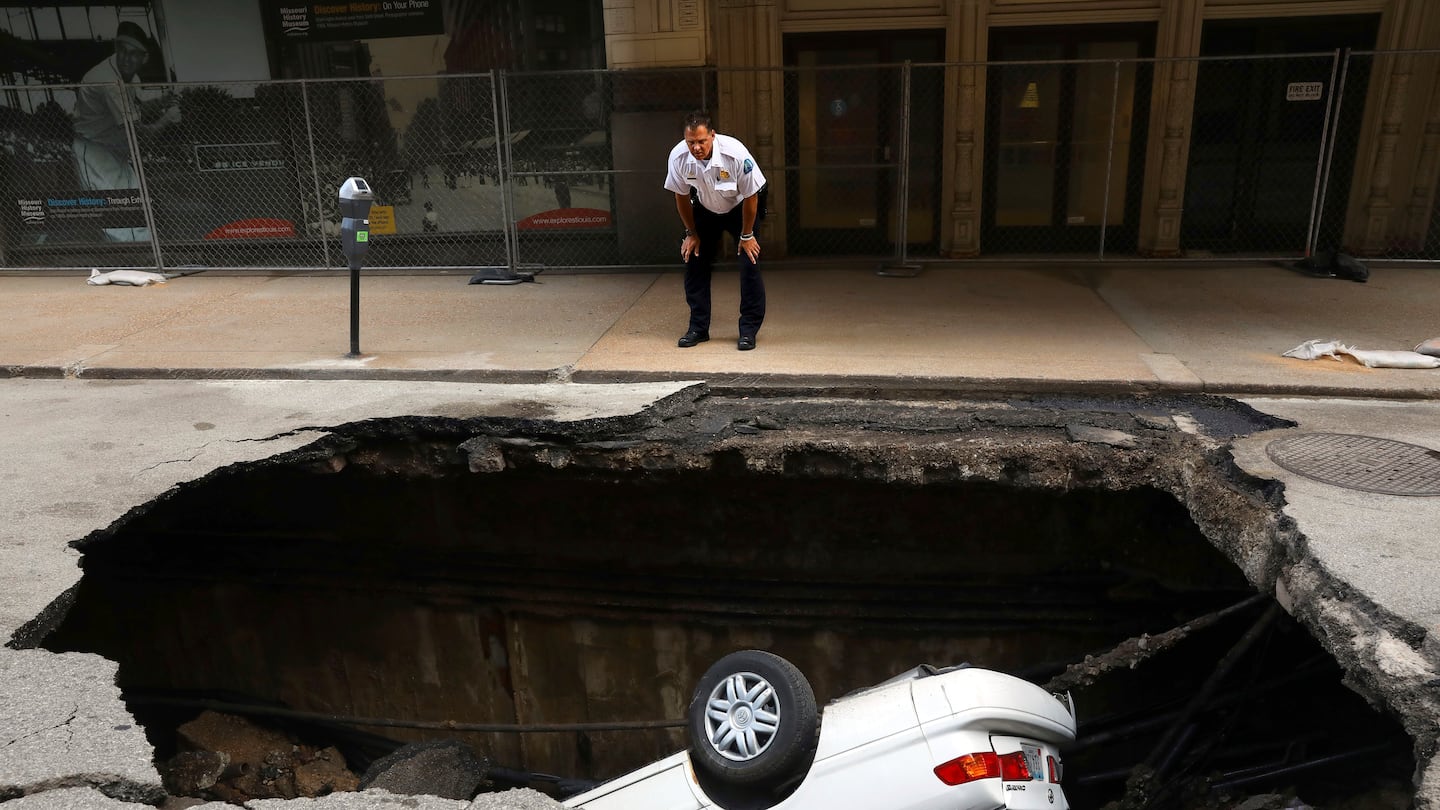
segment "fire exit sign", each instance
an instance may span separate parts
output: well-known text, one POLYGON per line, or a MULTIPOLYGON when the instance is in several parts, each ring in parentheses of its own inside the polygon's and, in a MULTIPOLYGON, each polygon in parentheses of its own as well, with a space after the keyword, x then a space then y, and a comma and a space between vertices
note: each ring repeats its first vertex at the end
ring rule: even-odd
POLYGON ((1324 82, 1292 82, 1287 85, 1286 101, 1314 101, 1322 98, 1324 82))

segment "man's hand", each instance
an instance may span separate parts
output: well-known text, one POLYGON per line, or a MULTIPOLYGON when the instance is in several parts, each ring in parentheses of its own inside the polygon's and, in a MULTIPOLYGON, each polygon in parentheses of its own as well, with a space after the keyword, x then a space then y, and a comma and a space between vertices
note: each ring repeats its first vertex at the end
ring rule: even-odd
POLYGON ((145 134, 154 135, 169 126, 180 122, 182 117, 178 106, 173 105, 165 108, 161 114, 154 120, 148 123, 140 123, 141 128, 145 134))
POLYGON ((683 261, 688 261, 692 255, 698 255, 700 245, 700 241, 696 235, 688 235, 683 238, 680 254, 683 261))
POLYGON ((753 237, 749 239, 740 241, 737 250, 737 256, 742 252, 746 254, 752 263, 758 263, 758 259, 760 252, 760 246, 757 238, 753 237))

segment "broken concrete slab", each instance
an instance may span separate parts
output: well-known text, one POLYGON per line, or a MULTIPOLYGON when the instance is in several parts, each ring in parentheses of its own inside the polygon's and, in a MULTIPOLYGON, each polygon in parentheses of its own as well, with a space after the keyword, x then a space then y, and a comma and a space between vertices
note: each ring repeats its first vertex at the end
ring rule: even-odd
MULTIPOLYGON (((470 807, 470 802, 430 796, 404 796, 377 789, 361 792, 337 793, 315 798, 281 799, 256 799, 241 805, 249 810, 465 810, 470 807)), ((236 805, 220 802, 211 802, 195 806, 192 810, 232 810, 236 805)))
POLYGON ((544 420, 583 425, 596 421, 662 413, 673 401, 690 402, 705 389, 694 381, 605 386, 562 384, 516 385, 429 382, 240 380, 220 381, 96 381, 16 379, 0 385, 0 410, 17 428, 0 432, 0 452, 12 474, 0 480, 0 571, 8 572, 0 583, 0 641, 28 647, 33 642, 15 635, 27 623, 37 633, 47 626, 42 613, 79 580, 78 553, 68 544, 107 527, 135 508, 155 500, 179 484, 194 481, 228 465, 262 460, 321 440, 329 427, 387 417, 510 420, 518 424, 544 420))
POLYGON ((1291 428, 1264 432, 1236 441, 1230 452, 1240 469, 1259 478, 1277 481, 1283 486, 1283 514, 1298 530, 1297 541, 1284 559, 1275 583, 1284 604, 1310 627, 1346 670, 1346 683, 1375 702, 1390 707, 1416 741, 1416 807, 1440 807, 1440 696, 1440 604, 1434 583, 1440 579, 1440 546, 1433 527, 1440 524, 1440 498, 1377 494, 1321 481, 1279 466, 1265 451, 1270 442, 1304 432, 1364 435, 1416 444, 1440 451, 1440 403, 1322 399, 1254 398, 1244 402, 1261 411, 1297 423, 1291 428))
POLYGON ((1073 423, 1066 425, 1066 431, 1068 436, 1072 441, 1105 444, 1117 447, 1135 447, 1137 443, 1134 435, 1117 430, 1073 423))
MULTIPOLYGON (((425 795, 415 796, 393 794, 380 788, 350 793, 336 793, 317 798, 252 800, 243 806, 249 810, 560 810, 561 804, 539 792, 528 789, 519 789, 479 795, 473 802, 425 795)), ((192 810, 232 810, 235 806, 217 801, 195 806, 192 810)))
POLYGON ((118 665, 99 656, 80 653, 57 654, 41 651, 0 650, 0 751, 0 801, 67 787, 89 787, 117 800, 155 804, 166 797, 159 774, 152 765, 153 748, 126 709, 115 681, 118 665))
POLYGON ((92 788, 73 787, 48 790, 9 801, 4 803, 5 810, 153 810, 152 805, 125 801, 112 798, 92 788))
MULTIPOLYGON (((0 409, 17 427, 0 433, 0 450, 11 472, 0 480, 0 626, 0 640, 17 647, 31 646, 65 614, 68 596, 80 578, 79 554, 70 544, 100 531, 179 485, 231 465, 262 460, 319 441, 330 426, 388 417, 450 419, 553 420, 581 426, 597 420, 661 417, 671 402, 690 402, 705 386, 690 381, 611 386, 558 384, 518 385, 399 381, 142 381, 7 380, 0 387, 0 409)), ((103 797, 156 804, 165 796, 149 743, 120 700, 115 683, 116 665, 96 655, 0 650, 0 802, 33 793, 46 806, 66 807, 66 795, 39 797, 70 786, 93 788, 103 797)))
POLYGON ((470 746, 458 740, 433 740, 425 742, 410 743, 372 763, 360 781, 361 788, 377 788, 404 795, 433 795, 456 799, 471 799, 485 782, 487 767, 470 746))

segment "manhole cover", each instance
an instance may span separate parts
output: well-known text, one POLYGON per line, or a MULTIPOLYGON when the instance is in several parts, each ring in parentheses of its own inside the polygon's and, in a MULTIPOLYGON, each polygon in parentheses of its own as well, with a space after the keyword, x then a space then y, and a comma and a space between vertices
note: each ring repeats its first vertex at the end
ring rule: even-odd
POLYGON ((1407 443, 1374 437, 1349 434, 1311 433, 1272 441, 1267 447, 1267 455, 1277 464, 1290 471, 1325 483, 1357 490, 1394 495, 1440 495, 1440 451, 1407 443))

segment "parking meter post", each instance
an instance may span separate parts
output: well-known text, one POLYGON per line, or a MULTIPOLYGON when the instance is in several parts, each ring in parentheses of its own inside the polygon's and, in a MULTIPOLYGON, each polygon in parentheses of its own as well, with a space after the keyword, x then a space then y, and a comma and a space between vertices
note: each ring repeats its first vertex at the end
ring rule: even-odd
POLYGON ((359 342, 360 274, 360 262, 352 258, 349 263, 350 273, 350 350, 347 357, 360 357, 359 342))
POLYGON ((338 192, 341 221, 340 238, 342 250, 347 259, 350 270, 350 348, 349 357, 359 357, 359 274, 363 258, 369 248, 369 229, 368 216, 374 197, 370 186, 363 178, 351 177, 344 182, 338 192))

